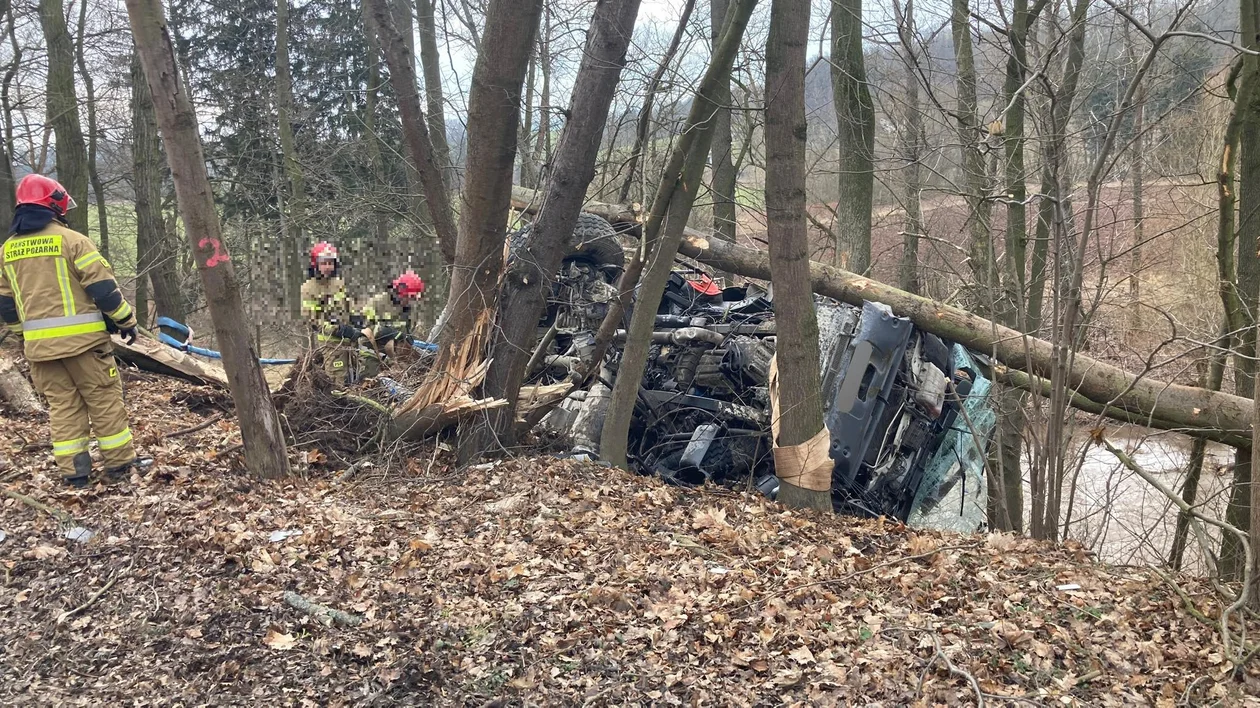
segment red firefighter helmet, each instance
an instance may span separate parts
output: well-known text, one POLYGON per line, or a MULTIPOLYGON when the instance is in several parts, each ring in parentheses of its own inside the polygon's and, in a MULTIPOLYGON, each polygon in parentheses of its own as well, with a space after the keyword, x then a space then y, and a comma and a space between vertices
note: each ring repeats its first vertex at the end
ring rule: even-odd
POLYGON ((16 201, 18 205, 32 204, 44 206, 50 208, 60 216, 64 216, 67 210, 74 208, 76 204, 65 188, 56 180, 40 174, 32 173, 22 178, 16 188, 16 201))
POLYGON ((418 297, 423 293, 425 287, 422 278, 409 269, 392 281, 391 286, 399 298, 418 297))
POLYGON ((321 241, 313 246, 310 252, 311 268, 317 268, 319 260, 324 259, 331 259, 335 261, 339 260, 338 250, 330 243, 321 241))

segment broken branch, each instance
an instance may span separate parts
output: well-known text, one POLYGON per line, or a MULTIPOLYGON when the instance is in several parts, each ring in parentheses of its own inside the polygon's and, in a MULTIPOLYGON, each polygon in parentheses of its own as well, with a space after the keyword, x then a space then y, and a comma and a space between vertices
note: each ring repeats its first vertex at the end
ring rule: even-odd
POLYGON ((331 627, 334 623, 351 627, 358 626, 362 621, 361 617, 325 606, 311 601, 296 592, 286 591, 284 595, 284 602, 290 606, 311 616, 325 626, 331 627))

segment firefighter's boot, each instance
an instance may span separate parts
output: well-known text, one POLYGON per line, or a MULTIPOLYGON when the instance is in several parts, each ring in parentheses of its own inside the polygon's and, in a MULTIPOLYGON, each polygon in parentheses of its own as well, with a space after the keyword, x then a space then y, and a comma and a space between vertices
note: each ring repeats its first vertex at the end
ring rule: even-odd
POLYGON ((64 483, 76 489, 83 489, 89 486, 92 467, 92 461, 90 455, 87 451, 83 451, 76 454, 73 458, 73 473, 62 477, 64 483))

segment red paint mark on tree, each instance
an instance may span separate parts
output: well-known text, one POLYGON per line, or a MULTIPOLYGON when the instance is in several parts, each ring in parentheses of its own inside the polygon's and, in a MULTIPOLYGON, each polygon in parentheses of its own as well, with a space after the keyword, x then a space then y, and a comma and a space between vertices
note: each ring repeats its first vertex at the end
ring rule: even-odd
POLYGON ((217 238, 212 238, 208 237, 200 240, 197 245, 201 248, 213 248, 214 253, 205 263, 206 268, 213 268, 223 262, 230 261, 230 257, 217 238))

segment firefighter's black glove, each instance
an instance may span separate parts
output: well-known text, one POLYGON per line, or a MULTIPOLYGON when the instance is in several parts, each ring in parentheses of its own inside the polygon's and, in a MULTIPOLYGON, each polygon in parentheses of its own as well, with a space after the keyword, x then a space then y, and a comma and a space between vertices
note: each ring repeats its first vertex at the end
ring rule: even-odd
POLYGON ((129 345, 134 345, 137 338, 137 329, 135 325, 128 327, 119 327, 119 333, 124 340, 129 345))
POLYGON ((361 331, 350 325, 339 325, 334 332, 335 337, 352 341, 356 341, 362 337, 361 331))
POLYGON ((383 344, 392 341, 397 341, 403 337, 403 333, 396 329, 388 327, 382 327, 376 332, 375 341, 379 344, 383 344))

